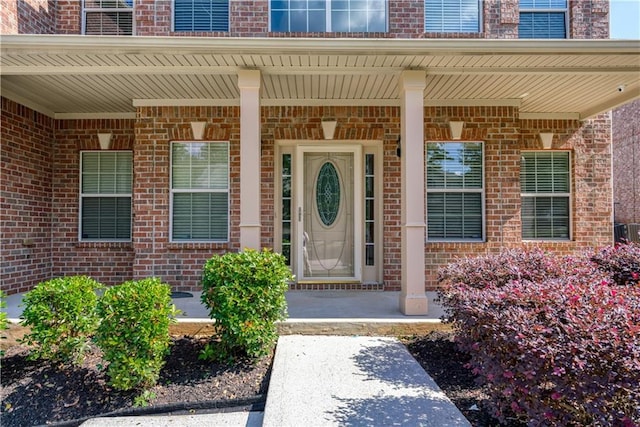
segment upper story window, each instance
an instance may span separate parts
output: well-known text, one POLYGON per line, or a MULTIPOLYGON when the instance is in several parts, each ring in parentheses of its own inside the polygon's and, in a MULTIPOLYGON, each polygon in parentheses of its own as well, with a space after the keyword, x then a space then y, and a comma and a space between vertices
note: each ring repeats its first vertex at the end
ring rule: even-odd
POLYGON ((188 32, 197 31, 208 32, 217 31, 224 32, 229 31, 229 0, 174 0, 174 10, 173 21, 174 31, 183 31, 188 32))
POLYGON ((568 13, 567 0, 520 0, 519 38, 537 38, 542 39, 555 38, 560 39, 567 38, 567 20, 568 13))
POLYGON ((521 186, 521 203, 522 239, 555 239, 568 240, 570 236, 570 159, 568 151, 553 152, 532 151, 522 153, 520 176, 521 186))
POLYGON ((271 31, 276 32, 387 32, 387 0, 270 0, 270 19, 271 31))
POLYGON ((80 241, 129 241, 131 237, 132 173, 132 151, 85 151, 80 153, 80 241))
POLYGON ((171 147, 171 184, 170 188, 171 208, 171 241, 228 242, 229 218, 229 142, 172 142, 171 147))
POLYGON ((83 0, 83 33, 87 35, 133 35, 133 4, 134 0, 83 0))
POLYGON ((445 32, 472 33, 480 31, 480 0, 424 0, 424 23, 426 32, 445 32))
POLYGON ((482 241, 484 237, 483 217, 484 207, 483 148, 482 142, 444 142, 444 143, 427 143, 426 165, 427 219, 427 234, 428 240, 459 240, 482 241))

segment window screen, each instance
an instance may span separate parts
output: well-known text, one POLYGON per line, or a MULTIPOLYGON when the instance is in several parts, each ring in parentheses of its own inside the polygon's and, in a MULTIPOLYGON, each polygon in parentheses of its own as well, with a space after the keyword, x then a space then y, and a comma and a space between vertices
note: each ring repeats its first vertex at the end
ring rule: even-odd
POLYGON ((424 5, 424 19, 425 31, 430 32, 455 32, 468 33, 480 31, 480 4, 478 0, 425 0, 424 5))
POLYGON ((83 4, 84 30, 84 34, 89 35, 133 35, 133 0, 84 0, 83 4))
POLYGON ((566 26, 567 16, 567 0, 520 0, 519 38, 540 38, 544 39, 551 38, 567 38, 567 30, 566 26))
POLYGON ((224 32, 229 31, 229 0, 174 0, 174 31, 184 31, 188 32, 195 31, 220 31, 224 32))
POLYGON ((228 143, 214 142, 174 142, 171 146, 171 172, 172 224, 171 229, 172 241, 228 241, 229 205, 229 152, 228 143))
POLYGON ((520 176, 522 209, 521 207, 522 235, 523 239, 570 239, 570 167, 569 152, 522 152, 520 176))
POLYGON ((460 239, 483 240, 483 199, 484 195, 483 164, 483 143, 466 143, 448 142, 446 143, 428 143, 426 160, 427 218, 427 233, 428 239, 460 239))
POLYGON ((80 217, 80 240, 100 241, 105 240, 129 240, 131 236, 132 170, 132 153, 127 151, 92 152, 81 152, 80 217))

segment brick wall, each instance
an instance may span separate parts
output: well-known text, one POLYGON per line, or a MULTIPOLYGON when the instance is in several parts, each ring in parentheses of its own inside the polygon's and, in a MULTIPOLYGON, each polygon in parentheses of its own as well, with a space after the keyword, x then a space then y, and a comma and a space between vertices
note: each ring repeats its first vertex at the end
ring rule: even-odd
POLYGON ((30 289, 38 283, 51 277, 52 268, 51 257, 51 241, 52 207, 51 203, 52 175, 53 122, 50 118, 2 97, 1 105, 0 184, 0 279, 1 289, 9 293, 22 292, 30 289))
POLYGON ((52 237, 54 243, 52 249, 52 276, 87 275, 104 284, 111 285, 121 283, 132 278, 133 249, 131 243, 79 242, 79 204, 80 154, 82 150, 100 150, 97 132, 112 132, 111 150, 131 150, 133 146, 133 120, 117 119, 104 120, 56 120, 55 125, 55 146, 53 159, 54 165, 53 172, 52 213, 55 220, 52 224, 52 237))
POLYGON ((604 39, 609 38, 609 0, 569 0, 569 7, 570 24, 569 33, 569 38, 578 39, 604 39))
POLYGON ((612 133, 614 196, 615 210, 615 221, 621 223, 640 223, 640 124, 638 120, 640 116, 640 99, 613 110, 612 115, 612 133))
MULTIPOLYGON (((269 33, 269 0, 233 0, 230 4, 229 32, 172 32, 172 12, 171 0, 134 0, 135 34, 142 36, 254 37, 337 37, 360 38, 483 38, 506 39, 518 37, 519 0, 483 0, 481 33, 424 33, 424 0, 395 0, 389 2, 388 25, 389 31, 380 33, 269 33)), ((81 0, 22 0, 5 4, 0 10, 2 21, 1 32, 5 34, 26 33, 40 34, 44 33, 81 34, 81 0)), ((590 39, 609 38, 609 0, 570 0, 569 11, 570 21, 569 38, 590 39)))
POLYGON ((508 247, 539 247, 559 253, 570 253, 592 247, 598 247, 612 243, 610 161, 610 121, 608 113, 586 122, 581 126, 580 122, 565 120, 519 120, 517 109, 509 107, 430 107, 425 110, 425 139, 435 141, 448 139, 448 120, 461 120, 466 122, 461 140, 484 140, 485 155, 486 243, 457 243, 427 242, 425 246, 426 278, 427 290, 437 287, 437 269, 457 258, 496 252, 508 247), (572 220, 573 236, 572 241, 544 242, 522 242, 521 236, 519 171, 520 165, 520 151, 524 149, 542 149, 537 135, 541 132, 555 132, 553 149, 572 150, 573 182, 572 192, 573 212, 572 220))
POLYGON ((56 0, 18 0, 14 1, 2 0, 0 10, 0 34, 50 34, 55 33, 56 0))
POLYGON ((144 107, 138 109, 135 127, 134 160, 135 179, 134 184, 134 204, 133 247, 135 254, 133 275, 136 279, 155 275, 180 290, 193 290, 199 288, 202 266, 213 254, 239 250, 239 156, 239 107, 144 107), (193 140, 190 121, 207 121, 204 140, 217 141, 230 141, 230 241, 226 243, 169 243, 169 191, 170 141, 193 140))

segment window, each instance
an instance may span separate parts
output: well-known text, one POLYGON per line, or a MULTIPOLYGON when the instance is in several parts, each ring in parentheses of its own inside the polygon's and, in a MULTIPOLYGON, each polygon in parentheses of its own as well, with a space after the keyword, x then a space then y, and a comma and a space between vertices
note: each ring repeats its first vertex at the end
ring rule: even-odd
POLYGON ((286 259, 287 265, 291 266, 291 258, 292 210, 292 155, 289 153, 282 153, 281 190, 282 209, 281 232, 281 240, 282 254, 286 259))
POLYGON ((229 0, 174 0, 174 31, 202 31, 206 32, 215 31, 219 31, 224 32, 229 31, 229 0))
POLYGON ((562 39, 567 37, 567 0, 520 0, 519 38, 557 38, 562 39))
POLYGON ((83 5, 83 33, 87 35, 133 35, 133 0, 84 0, 83 5))
POLYGON ((271 31, 276 32, 385 32, 387 28, 386 0, 271 0, 270 5, 271 31))
POLYGON ((483 144, 479 142, 469 143, 445 142, 447 143, 428 143, 426 161, 427 217, 427 237, 431 240, 471 240, 482 241, 484 237, 483 228, 484 181, 483 176, 483 144))
POLYGON ((132 153, 128 151, 109 151, 105 152, 85 151, 80 154, 80 241, 127 241, 131 239, 132 170, 132 153))
POLYGON ((367 153, 365 156, 365 195, 365 265, 370 266, 375 265, 375 201, 375 155, 367 153))
POLYGON ((520 174, 522 209, 521 207, 522 235, 523 239, 570 239, 570 167, 569 152, 545 152, 533 151, 522 153, 520 174))
POLYGON ((228 142, 173 142, 171 146, 171 241, 198 241, 207 242, 228 241, 229 215, 229 153, 228 142))
POLYGON ((425 31, 430 32, 448 32, 471 33, 480 31, 480 0, 425 0, 424 7, 425 31))

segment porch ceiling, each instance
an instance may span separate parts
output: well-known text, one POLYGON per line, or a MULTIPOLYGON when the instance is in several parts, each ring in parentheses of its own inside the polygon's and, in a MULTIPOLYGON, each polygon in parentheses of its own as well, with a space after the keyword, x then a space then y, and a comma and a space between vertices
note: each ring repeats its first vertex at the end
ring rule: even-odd
POLYGON ((1 35, 0 71, 2 95, 56 118, 96 117, 132 117, 138 105, 239 105, 237 72, 242 69, 259 69, 262 73, 262 105, 399 105, 398 79, 403 69, 424 70, 426 75, 425 105, 502 105, 519 106, 521 117, 568 118, 584 119, 640 97, 640 41, 598 40, 569 40, 553 41, 533 40, 355 39, 219 38, 48 36, 1 35))

